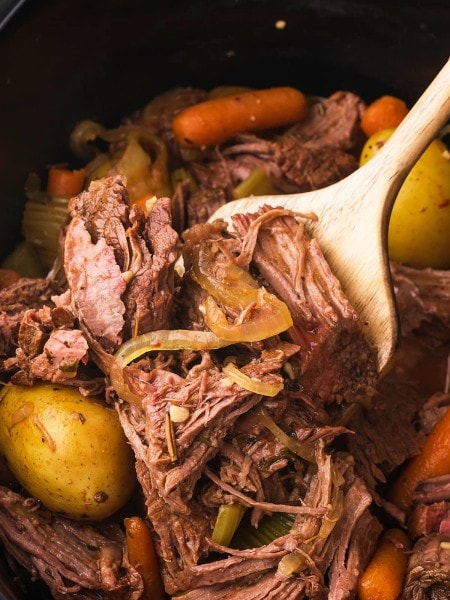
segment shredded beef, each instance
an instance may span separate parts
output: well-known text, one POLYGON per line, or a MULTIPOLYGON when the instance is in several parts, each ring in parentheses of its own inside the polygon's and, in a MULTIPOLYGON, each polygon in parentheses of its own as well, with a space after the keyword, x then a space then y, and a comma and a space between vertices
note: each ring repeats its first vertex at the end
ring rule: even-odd
POLYGON ((267 207, 252 215, 236 215, 233 220, 238 233, 242 236, 245 260, 250 260, 264 280, 288 306, 295 325, 289 330, 290 338, 300 346, 299 358, 301 375, 300 382, 305 391, 325 402, 349 400, 367 391, 376 381, 376 355, 364 336, 361 321, 345 296, 337 279, 332 273, 315 240, 309 239, 303 227, 291 214, 280 215, 267 207))
POLYGON ((23 497, 4 487, 0 487, 0 537, 6 549, 16 561, 27 569, 34 578, 40 577, 49 587, 54 598, 61 599, 70 597, 92 599, 97 598, 99 592, 102 598, 136 600, 141 597, 143 586, 141 576, 128 562, 125 550, 124 537, 119 527, 115 525, 96 527, 78 523, 52 514, 41 508, 35 500, 23 497))
POLYGON ((417 502, 428 503, 436 502, 442 500, 450 500, 450 474, 422 481, 415 490, 413 499, 417 502))
POLYGON ((367 564, 375 548, 378 537, 382 529, 381 525, 377 519, 371 515, 368 509, 373 499, 361 479, 355 479, 351 485, 345 497, 343 511, 335 527, 326 541, 322 553, 321 560, 330 565, 329 570, 329 587, 328 600, 342 600, 354 597, 359 578, 367 564))
POLYGON ((413 495, 413 507, 408 520, 408 529, 410 534, 413 539, 423 536, 435 534, 441 534, 450 535, 450 474, 420 482, 413 495))
MULTIPOLYGON (((342 537, 342 531, 348 532, 348 545, 353 548, 349 565, 340 567, 349 575, 340 585, 350 595, 355 588, 358 574, 367 556, 362 547, 363 534, 356 534, 357 520, 363 515, 371 499, 361 480, 355 479, 349 462, 334 467, 330 455, 324 453, 324 445, 345 429, 321 427, 313 422, 307 405, 300 399, 297 407, 282 397, 266 405, 279 426, 292 436, 315 447, 319 471, 303 490, 294 484, 300 473, 306 474, 301 462, 288 466, 285 461, 273 470, 261 458, 261 444, 267 444, 273 454, 282 450, 276 439, 258 421, 260 398, 225 380, 209 361, 202 360, 203 369, 194 371, 185 378, 172 373, 169 379, 162 379, 159 371, 149 378, 142 408, 118 406, 121 422, 138 460, 138 477, 145 493, 148 515, 154 529, 159 553, 164 559, 162 568, 166 591, 171 594, 190 588, 189 597, 229 597, 238 588, 243 598, 268 597, 279 592, 291 598, 326 597, 326 588, 319 568, 308 560, 299 574, 292 578, 280 577, 277 570, 280 558, 295 550, 299 540, 315 539, 323 517, 332 502, 333 468, 341 469, 348 486, 344 496, 344 511, 337 521, 343 520, 335 541, 342 537), (255 526, 265 511, 287 511, 297 516, 290 532, 263 547, 245 550, 218 547, 210 538, 218 505, 237 502, 252 509, 252 522, 255 526), (167 411, 171 403, 189 407, 190 415, 183 423, 173 423, 177 462, 171 462, 167 438, 167 411), (278 481, 278 470, 284 468, 284 487, 293 478, 283 497, 261 482, 266 479, 278 481), (213 549, 227 553, 222 559, 206 560, 213 549)), ((271 373, 279 371, 287 356, 279 351, 263 351, 260 359, 242 368, 247 374, 258 379, 273 378, 271 373)), ((324 540, 319 537, 309 550, 326 570, 324 565, 344 560, 345 550, 338 560, 330 550, 322 551, 324 540)), ((377 524, 367 516, 361 520, 362 531, 377 531, 377 524)))
MULTIPOLYGON (((363 327, 314 240, 308 239, 300 215, 267 206, 255 215, 236 215, 236 233, 228 233, 224 222, 204 223, 218 206, 234 198, 234 189, 259 166, 276 191, 301 191, 326 186, 355 170, 361 141, 360 118, 364 103, 355 95, 342 91, 312 106, 308 117, 275 138, 241 135, 218 147, 185 155, 175 141, 170 122, 180 110, 207 97, 206 91, 179 89, 162 95, 125 123, 125 129, 160 136, 168 150, 170 170, 183 165, 190 173, 176 188, 173 200, 156 198, 147 214, 137 205, 130 207, 124 177, 116 176, 92 182, 88 190, 69 201, 71 220, 64 234, 64 281, 23 279, 0 293, 0 353, 3 370, 13 382, 29 386, 39 379, 76 386, 83 394, 103 393, 115 352, 123 342, 141 333, 164 329, 207 330, 206 293, 192 269, 200 247, 212 252, 215 270, 239 266, 254 284, 276 294, 288 307, 295 324, 287 331, 261 341, 238 343, 215 350, 151 351, 123 369, 124 384, 141 400, 128 403, 109 386, 106 399, 114 405, 136 460, 136 468, 167 594, 191 600, 243 600, 288 599, 341 600, 355 598, 359 575, 369 561, 382 528, 371 509, 404 522, 405 515, 383 497, 383 487, 399 465, 419 451, 426 436, 448 406, 449 394, 427 394, 411 376, 410 350, 418 338, 426 340, 418 355, 429 347, 444 349, 450 340, 449 281, 446 273, 391 265, 402 321, 403 342, 397 364, 376 390, 376 353, 364 337, 363 327), (220 508, 238 504, 245 512, 239 532, 225 546, 212 535, 220 508), (223 372, 223 365, 231 358, 252 382, 281 385, 276 397, 258 395, 223 372), (181 245, 177 233, 190 226, 183 234, 184 278, 174 272, 181 245)), ((54 598, 138 599, 143 593, 143 580, 128 561, 125 538, 120 524, 80 524, 47 512, 35 501, 0 486, 0 538, 12 561, 48 586, 54 598)), ((404 600, 442 600, 450 595, 450 502, 448 477, 420 482, 407 526, 416 543, 408 565, 404 600)), ((259 310, 252 302, 242 310, 215 298, 229 325, 241 325, 259 310)), ((120 135, 111 146, 120 150, 120 135)))
POLYGON ((191 226, 200 223, 206 222, 214 213, 221 206, 227 202, 227 198, 225 192, 219 188, 211 188, 213 189, 199 190, 192 193, 186 203, 187 205, 187 223, 191 226))
POLYGON ((20 325, 23 315, 27 309, 38 309, 46 305, 52 306, 53 304, 51 297, 61 292, 61 283, 52 279, 34 279, 22 278, 16 283, 6 288, 0 290, 0 358, 9 357, 14 354, 18 343, 18 337, 20 325))
POLYGON ((128 195, 122 178, 118 176, 91 183, 89 190, 72 199, 69 206, 72 218, 67 230, 65 242, 64 264, 71 294, 73 310, 101 368, 107 372, 109 363, 108 355, 114 352, 124 340, 138 333, 167 328, 174 286, 173 268, 177 255, 177 235, 171 226, 170 203, 167 199, 158 199, 147 220, 141 210, 136 208, 130 211, 128 204, 128 195))
POLYGON ((450 501, 446 501, 434 502, 430 504, 418 504, 414 507, 411 515, 408 521, 408 530, 412 538, 416 539, 418 537, 440 533, 445 534, 450 534, 450 501))
POLYGON ((391 263, 391 268, 398 306, 401 317, 402 331, 405 336, 411 333, 418 334, 432 346, 439 344, 448 344, 450 340, 450 270, 416 269, 395 263, 391 263))
POLYGON ((402 373, 394 370, 378 387, 377 392, 373 397, 367 407, 361 405, 358 411, 350 420, 347 425, 354 433, 347 438, 347 448, 354 457, 356 462, 356 468, 365 481, 379 503, 383 504, 389 510, 395 510, 388 507, 376 492, 378 482, 385 483, 389 475, 406 460, 419 453, 425 438, 424 434, 417 430, 415 423, 416 415, 422 400, 416 389, 405 381, 402 373))
POLYGON ((307 117, 293 126, 284 134, 283 138, 294 138, 310 149, 336 148, 352 152, 356 152, 360 146, 363 138, 359 124, 365 105, 361 98, 353 93, 344 91, 338 91, 322 101, 313 104, 307 117))
POLYGON ((287 138, 274 146, 274 159, 279 171, 279 176, 273 178, 273 182, 277 189, 284 193, 295 193, 322 188, 343 179, 357 169, 358 165, 357 159, 349 153, 332 147, 316 148, 313 151, 305 145, 300 145, 296 138, 287 138))
POLYGON ((420 538, 416 543, 410 556, 408 566, 404 591, 403 595, 406 600, 447 600, 450 596, 450 535, 434 535, 420 538))
POLYGON ((357 169, 358 165, 357 156, 362 144, 362 135, 359 125, 364 103, 358 96, 348 92, 338 92, 323 101, 313 105, 307 118, 299 122, 281 136, 270 140, 252 135, 241 134, 217 149, 212 149, 199 160, 192 161, 189 165, 189 170, 202 191, 187 201, 188 226, 202 221, 206 209, 197 201, 205 193, 212 194, 211 190, 215 190, 214 202, 233 199, 233 188, 248 177, 258 166, 265 172, 275 191, 283 193, 293 193, 317 189, 331 184, 341 179, 357 169), (217 189, 222 190, 222 196, 218 198, 217 189))

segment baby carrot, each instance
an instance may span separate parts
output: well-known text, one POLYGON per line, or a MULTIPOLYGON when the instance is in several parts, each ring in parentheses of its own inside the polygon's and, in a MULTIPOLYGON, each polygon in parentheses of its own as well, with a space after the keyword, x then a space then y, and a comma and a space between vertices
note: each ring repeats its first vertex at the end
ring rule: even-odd
POLYGON ((361 120, 361 128, 368 137, 381 130, 398 126, 406 115, 408 111, 406 104, 400 99, 393 96, 386 95, 379 98, 369 105, 363 113, 361 120))
POLYGON ((382 537, 371 561, 362 575, 359 581, 358 588, 358 595, 360 600, 396 600, 399 596, 402 590, 408 561, 405 551, 409 550, 411 546, 410 540, 406 534, 399 529, 390 529, 385 532, 382 537))
POLYGON ((144 520, 139 517, 132 517, 124 519, 128 552, 128 557, 130 564, 134 566, 141 576, 144 584, 143 600, 162 600, 163 596, 163 589, 159 566, 152 537, 149 529, 144 520))
POLYGON ((444 415, 438 422, 427 438, 422 449, 421 453, 411 459, 393 486, 390 496, 391 501, 400 508, 405 511, 409 509, 414 491, 419 482, 423 480, 443 475, 450 474, 450 409, 448 409, 444 415))
POLYGON ((217 97, 187 108, 179 113, 172 122, 172 127, 179 144, 184 147, 201 147, 213 145, 223 142, 239 133, 260 131, 291 124, 305 117, 308 111, 307 101, 303 93, 291 87, 278 87, 217 97))
POLYGON ((49 169, 47 187, 48 193, 52 196, 68 199, 77 195, 82 191, 85 178, 85 173, 84 169, 72 170, 60 167, 53 166, 49 169))

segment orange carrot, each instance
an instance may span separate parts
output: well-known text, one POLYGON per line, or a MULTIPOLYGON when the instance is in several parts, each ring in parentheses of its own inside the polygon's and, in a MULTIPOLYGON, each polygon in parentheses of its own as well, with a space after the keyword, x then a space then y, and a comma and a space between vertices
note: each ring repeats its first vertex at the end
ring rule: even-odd
POLYGON ((17 271, 10 269, 4 268, 0 268, 0 289, 8 287, 19 280, 21 276, 17 271))
POLYGON ((450 474, 450 409, 448 409, 444 415, 436 425, 427 438, 420 454, 411 459, 393 486, 390 496, 391 501, 400 508, 407 512, 411 504, 413 494, 415 489, 419 482, 423 480, 443 475, 450 474))
POLYGON ((128 557, 130 564, 134 566, 141 576, 144 584, 144 593, 142 597, 145 600, 162 600, 163 596, 163 588, 158 561, 152 537, 149 529, 144 520, 139 517, 133 517, 124 519, 128 552, 128 557))
POLYGON ((402 591, 408 560, 406 552, 410 549, 411 545, 409 538, 401 529, 390 529, 383 534, 373 557, 360 579, 358 586, 358 595, 360 600, 396 600, 402 591))
POLYGON ((72 170, 60 167, 53 166, 49 168, 47 188, 48 193, 52 196, 64 198, 70 198, 77 195, 82 191, 85 178, 85 173, 84 169, 72 170))
POLYGON ((246 92, 218 97, 187 108, 178 114, 172 122, 172 128, 180 145, 188 148, 209 146, 223 142, 239 133, 260 131, 294 123, 307 115, 308 107, 305 96, 299 91, 291 87, 278 87, 273 88, 246 92))
POLYGON ((387 95, 379 98, 367 107, 364 112, 361 119, 361 128, 368 137, 381 130, 398 126, 406 115, 408 111, 406 104, 399 98, 387 95))

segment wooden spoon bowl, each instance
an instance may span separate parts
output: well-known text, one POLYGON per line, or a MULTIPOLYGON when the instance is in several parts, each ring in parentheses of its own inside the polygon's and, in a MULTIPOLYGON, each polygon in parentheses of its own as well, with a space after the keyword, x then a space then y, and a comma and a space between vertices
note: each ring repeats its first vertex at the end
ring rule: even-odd
POLYGON ((434 79, 384 146, 370 161, 346 178, 323 189, 297 194, 252 197, 229 202, 217 210, 209 220, 224 219, 232 226, 231 218, 233 214, 255 212, 264 205, 284 208, 303 213, 314 212, 318 217, 318 221, 307 221, 306 226, 310 235, 316 238, 332 270, 339 280, 347 296, 367 326, 366 335, 375 344, 378 354, 378 367, 381 374, 388 368, 394 353, 398 337, 398 320, 388 261, 387 238, 389 218, 397 194, 405 178, 418 159, 450 117, 450 59, 434 79))

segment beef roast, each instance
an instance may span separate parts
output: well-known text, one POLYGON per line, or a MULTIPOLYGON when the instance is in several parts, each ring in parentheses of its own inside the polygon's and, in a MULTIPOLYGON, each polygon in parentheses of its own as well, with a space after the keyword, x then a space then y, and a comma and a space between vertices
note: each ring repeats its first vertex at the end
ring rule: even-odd
POLYGON ((128 562, 125 547, 124 535, 118 525, 100 526, 96 527, 75 522, 52 514, 41 508, 35 500, 21 496, 4 487, 0 487, 0 538, 8 552, 16 561, 30 572, 33 578, 40 577, 49 587, 54 598, 61 599, 70 597, 93 600, 99 596, 106 599, 136 600, 142 596, 143 584, 140 575, 128 562))
POLYGON ((110 354, 114 352, 124 340, 135 334, 168 327, 174 284, 173 268, 177 255, 177 235, 171 227, 170 202, 166 199, 157 200, 147 220, 142 210, 134 208, 130 211, 127 192, 122 178, 118 176, 91 183, 89 190, 72 199, 69 205, 72 219, 67 229, 65 241, 64 264, 70 290, 73 310, 99 365, 104 371, 108 370, 110 354))
POLYGON ((392 262, 391 268, 401 320, 403 335, 418 334, 432 346, 448 344, 450 340, 450 270, 417 269, 392 262))
POLYGON ((366 393, 376 382, 376 358, 374 350, 364 336, 362 323, 343 292, 340 284, 331 271, 316 242, 308 237, 302 224, 297 223, 294 215, 286 211, 280 213, 266 207, 253 215, 236 215, 233 219, 236 228, 243 240, 243 260, 251 262, 265 282, 288 306, 295 324, 288 332, 293 342, 299 344, 300 382, 305 391, 324 402, 349 400, 366 393))
MULTIPOLYGON (((217 189, 222 190, 223 199, 232 200, 234 188, 259 167, 265 172, 274 190, 280 193, 293 193, 316 189, 329 185, 341 179, 357 169, 358 165, 357 156, 362 144, 362 134, 359 124, 364 105, 363 101, 355 94, 341 91, 312 106, 308 116, 283 134, 271 139, 244 134, 236 137, 219 147, 208 150, 198 159, 191 161, 188 166, 191 174, 202 192, 215 189, 214 199, 217 203, 217 189)), ((197 202, 199 195, 194 194, 191 201, 187 199, 188 226, 201 222, 200 212, 205 214, 205 207, 197 202)))
POLYGON ((0 290, 0 358, 9 357, 13 355, 18 344, 18 337, 20 325, 23 315, 27 309, 39 309, 45 305, 54 306, 51 297, 58 294, 62 291, 61 283, 52 279, 36 279, 22 278, 17 282, 6 288, 0 290))
POLYGON ((422 536, 437 534, 441 534, 450 535, 450 475, 445 475, 423 481, 419 483, 413 495, 413 507, 408 522, 408 527, 411 537, 415 539, 422 536))
POLYGON ((450 535, 433 535, 420 538, 416 543, 410 556, 408 566, 403 597, 407 600, 447 600, 450 596, 450 535))

